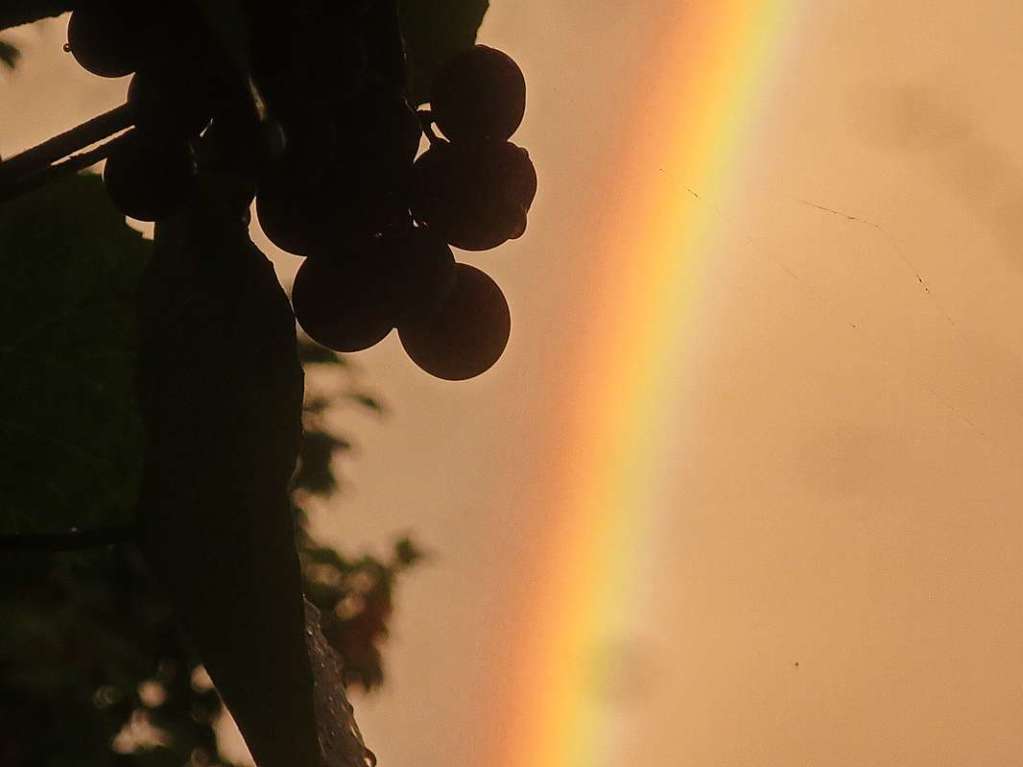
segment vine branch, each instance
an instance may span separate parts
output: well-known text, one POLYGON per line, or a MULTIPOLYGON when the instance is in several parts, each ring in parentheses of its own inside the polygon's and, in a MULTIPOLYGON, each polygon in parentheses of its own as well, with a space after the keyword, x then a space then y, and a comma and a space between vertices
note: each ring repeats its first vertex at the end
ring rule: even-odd
POLYGON ((43 170, 52 163, 81 150, 133 125, 133 121, 127 103, 92 118, 69 130, 55 136, 0 163, 0 183, 7 185, 12 183, 23 176, 43 170))
POLYGON ((130 140, 136 129, 131 129, 88 151, 72 155, 60 162, 45 167, 8 183, 0 175, 0 203, 10 200, 55 180, 65 175, 83 170, 106 158, 120 145, 130 140))

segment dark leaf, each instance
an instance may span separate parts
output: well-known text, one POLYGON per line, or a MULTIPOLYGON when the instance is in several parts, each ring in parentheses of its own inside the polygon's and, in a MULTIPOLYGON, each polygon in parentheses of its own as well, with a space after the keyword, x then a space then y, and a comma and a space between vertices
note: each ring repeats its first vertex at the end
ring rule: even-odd
POLYGON ((9 69, 14 69, 21 55, 20 50, 14 45, 3 40, 0 40, 0 62, 9 69))
POLYGON ((346 394, 346 398, 354 402, 360 406, 374 412, 378 415, 384 415, 385 409, 381 402, 371 395, 361 392, 351 392, 346 394))
POLYGON ((478 28, 489 5, 488 0, 400 0, 400 19, 405 40, 409 71, 409 99, 415 106, 428 101, 430 84, 438 70, 454 54, 473 45, 475 41, 478 28))
POLYGON ((143 281, 141 297, 140 394, 147 432, 145 473, 140 504, 145 554, 172 598, 182 622, 257 760, 266 767, 288 764, 315 767, 319 759, 312 705, 312 677, 304 646, 300 575, 294 544, 294 521, 285 490, 297 456, 300 432, 302 377, 295 350, 294 320, 270 264, 248 240, 244 223, 210 221, 197 203, 157 226, 155 252, 143 281))
POLYGON ((0 271, 4 275, 5 299, 0 304, 0 518, 0 529, 6 534, 94 527, 128 522, 133 516, 141 467, 142 438, 133 385, 136 346, 135 295, 140 275, 150 252, 150 244, 124 223, 124 218, 108 200, 98 176, 80 174, 0 206, 0 271))
POLYGON ((303 365, 312 364, 325 364, 345 366, 348 364, 346 358, 339 354, 327 348, 301 338, 298 345, 299 359, 303 365))
POLYGON ((212 219, 199 199, 157 227, 155 252, 143 281, 141 300, 140 396, 147 429, 146 461, 141 503, 144 549, 158 577, 167 588, 203 662, 260 767, 354 767, 364 764, 364 748, 353 739, 351 711, 307 620, 296 542, 295 517, 287 490, 300 448, 303 378, 298 360, 294 316, 270 262, 249 242, 246 222, 212 219))
POLYGON ((304 403, 304 409, 307 413, 320 414, 331 405, 331 401, 329 398, 320 396, 307 396, 304 403))
POLYGON ((331 461, 335 450, 348 444, 327 433, 316 431, 307 431, 303 438, 298 469, 293 480, 294 486, 315 494, 326 495, 336 489, 336 482, 331 469, 331 461))
POLYGON ((349 572, 352 568, 352 564, 347 560, 343 558, 339 552, 332 548, 320 547, 311 545, 303 551, 303 557, 311 562, 330 566, 342 572, 349 572))
POLYGON ((410 567, 424 559, 426 555, 410 538, 405 537, 394 543, 394 555, 395 567, 402 569, 410 567))

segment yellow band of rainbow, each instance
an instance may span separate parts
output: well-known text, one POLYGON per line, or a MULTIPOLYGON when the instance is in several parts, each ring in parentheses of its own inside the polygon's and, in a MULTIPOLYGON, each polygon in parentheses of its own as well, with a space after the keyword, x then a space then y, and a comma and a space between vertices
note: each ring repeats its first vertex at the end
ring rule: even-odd
POLYGON ((628 755, 616 755, 604 710, 592 701, 600 642, 626 632, 636 610, 646 609, 636 590, 649 575, 642 571, 644 547, 656 531, 656 501, 672 473, 659 456, 673 429, 664 409, 686 371, 686 350, 697 322, 701 275, 714 256, 715 220, 712 209, 693 198, 694 193, 722 201, 735 184, 743 155, 797 13, 792 0, 694 0, 683 3, 665 23, 663 36, 636 85, 636 103, 621 105, 631 126, 615 159, 614 183, 602 207, 594 236, 595 253, 582 301, 589 325, 561 398, 565 420, 541 449, 546 469, 535 508, 544 521, 532 576, 524 578, 515 653, 508 658, 510 699, 487 715, 493 720, 492 749, 479 760, 488 767, 585 767, 622 762, 628 755))

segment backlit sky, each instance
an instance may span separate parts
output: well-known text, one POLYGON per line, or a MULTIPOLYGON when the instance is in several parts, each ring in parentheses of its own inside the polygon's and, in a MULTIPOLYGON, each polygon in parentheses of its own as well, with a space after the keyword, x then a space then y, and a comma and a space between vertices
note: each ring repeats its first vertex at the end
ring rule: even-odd
MULTIPOLYGON (((614 672, 592 691, 614 744, 595 764, 712 767, 1009 765, 1023 753, 1023 539, 1021 449, 1023 445, 1023 162, 1020 75, 1023 68, 1023 4, 998 0, 967 6, 950 0, 819 0, 796 7, 770 88, 750 115, 750 142, 726 200, 709 190, 679 188, 686 205, 706 205, 721 221, 689 347, 682 385, 661 407, 674 436, 659 458, 677 479, 656 501, 656 532, 643 552, 645 579, 635 594, 650 606, 621 635, 609 637, 601 666, 614 672)), ((541 186, 525 238, 469 259, 495 276, 511 301, 514 326, 510 348, 495 370, 466 385, 434 381, 411 366, 394 338, 359 356, 365 376, 392 408, 385 421, 352 415, 360 455, 343 467, 352 485, 320 527, 345 547, 382 549, 394 535, 411 530, 436 556, 401 587, 386 691, 355 703, 363 732, 383 764, 433 767, 479 764, 510 700, 528 699, 530 690, 509 690, 514 652, 530 629, 509 606, 525 584, 543 590, 545 562, 533 558, 546 511, 531 504, 547 455, 534 450, 563 402, 556 401, 581 338, 594 326, 580 307, 597 277, 590 255, 617 181, 606 169, 649 115, 629 109, 657 71, 657 46, 678 2, 496 0, 479 38, 512 54, 527 73, 527 118, 515 140, 530 149, 541 186)), ((26 53, 24 67, 0 83, 0 153, 7 155, 121 101, 128 82, 91 78, 61 52, 62 23, 15 33, 26 53)), ((274 259, 286 283, 300 261, 278 252, 274 259)), ((546 682, 538 676, 531 694, 542 701, 546 682)), ((621 253, 622 271, 636 255, 621 253)))

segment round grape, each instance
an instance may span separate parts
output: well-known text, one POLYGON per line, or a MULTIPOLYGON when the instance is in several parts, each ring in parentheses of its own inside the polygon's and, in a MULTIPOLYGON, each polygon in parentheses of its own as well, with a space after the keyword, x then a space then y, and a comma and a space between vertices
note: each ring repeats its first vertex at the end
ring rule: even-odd
POLYGON ((526 215, 537 191, 537 177, 527 151, 508 142, 475 146, 463 146, 438 141, 415 162, 416 175, 412 208, 415 219, 433 228, 451 244, 466 250, 488 250, 522 235, 526 227, 526 215))
POLYGON ((288 128, 285 138, 286 148, 283 156, 268 167, 259 180, 256 205, 260 226, 268 238, 281 249, 299 255, 305 255, 327 239, 332 229, 336 229, 334 213, 338 196, 337 185, 333 183, 327 169, 318 157, 319 150, 330 153, 333 143, 333 130, 329 125, 303 122, 288 128))
POLYGON ((296 255, 307 255, 316 245, 321 233, 320 229, 325 212, 321 208, 321 198, 314 187, 279 171, 260 181, 256 198, 256 211, 261 229, 272 243, 283 250, 296 255))
POLYGON ((260 123, 251 113, 222 110, 216 117, 202 136, 200 144, 200 165, 205 168, 212 168, 234 172, 252 177, 254 186, 258 177, 266 173, 273 163, 283 155, 286 139, 279 123, 272 119, 260 123))
POLYGON ((181 71, 173 77, 164 76, 150 71, 142 71, 133 75, 127 94, 127 102, 136 126, 150 133, 162 133, 170 136, 195 137, 209 124, 212 113, 212 101, 203 82, 194 82, 192 78, 186 78, 181 71))
POLYGON ((502 142, 510 138, 520 125, 525 111, 526 87, 524 76, 515 61, 501 51, 482 45, 476 45, 452 58, 437 75, 431 89, 430 102, 434 120, 447 138, 458 143, 502 142))
POLYGON ((399 324, 399 338, 407 354, 422 369, 433 376, 448 380, 465 380, 480 375, 495 364, 505 349, 510 335, 511 321, 508 305, 498 285, 484 272, 465 264, 457 264, 454 286, 443 303, 432 313, 413 317, 399 324))
POLYGON ((410 227, 403 231, 399 230, 381 237, 379 246, 387 260, 392 264, 392 287, 397 315, 399 319, 432 312, 441 305, 454 287, 457 272, 455 260, 450 248, 438 235, 425 227, 410 227))
POLYGON ((410 106, 402 93, 383 83, 376 83, 374 87, 366 88, 355 98, 343 102, 335 113, 338 147, 344 154, 361 158, 378 166, 381 171, 393 174, 407 172, 416 156, 422 135, 422 128, 418 115, 410 106))
POLYGON ((394 327, 394 313, 390 266, 385 260, 375 257, 377 253, 353 251, 340 258, 315 257, 306 259, 298 270, 293 286, 292 301, 296 317, 303 330, 317 343, 339 352, 355 352, 371 347, 384 338, 394 327))
POLYGON ((196 170, 191 150, 187 142, 166 140, 149 136, 136 132, 113 150, 107 160, 103 174, 106 190, 112 201, 126 216, 145 221, 157 221, 174 212, 187 197, 193 188, 196 170))
POLYGON ((79 65, 91 73, 103 77, 121 77, 132 73, 139 65, 141 54, 138 30, 125 13, 116 8, 112 3, 98 2, 74 10, 69 19, 67 31, 67 48, 75 58, 79 65))

